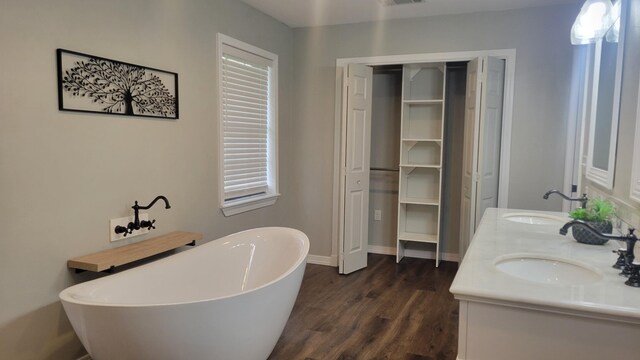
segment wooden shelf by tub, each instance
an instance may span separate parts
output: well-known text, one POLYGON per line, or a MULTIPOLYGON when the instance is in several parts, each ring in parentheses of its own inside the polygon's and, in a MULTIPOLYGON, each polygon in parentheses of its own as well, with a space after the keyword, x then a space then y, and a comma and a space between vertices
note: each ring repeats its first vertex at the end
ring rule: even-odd
POLYGON ((199 233, 178 231, 135 243, 91 254, 78 257, 68 260, 67 264, 68 268, 76 269, 76 271, 80 271, 84 270, 98 272, 107 270, 158 254, 186 245, 195 245, 195 240, 201 240, 203 236, 199 233))

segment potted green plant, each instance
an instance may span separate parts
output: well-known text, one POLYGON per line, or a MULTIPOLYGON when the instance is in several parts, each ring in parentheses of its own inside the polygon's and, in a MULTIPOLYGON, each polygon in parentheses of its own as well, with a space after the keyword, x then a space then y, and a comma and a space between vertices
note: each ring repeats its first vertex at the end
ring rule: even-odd
MULTIPOLYGON (((602 233, 610 234, 613 229, 611 220, 615 213, 615 207, 611 201, 599 198, 589 199, 586 208, 577 208, 571 211, 569 215, 572 219, 584 221, 602 233)), ((580 243, 599 245, 605 244, 608 240, 597 236, 583 227, 577 226, 573 226, 572 231, 573 237, 580 243)))

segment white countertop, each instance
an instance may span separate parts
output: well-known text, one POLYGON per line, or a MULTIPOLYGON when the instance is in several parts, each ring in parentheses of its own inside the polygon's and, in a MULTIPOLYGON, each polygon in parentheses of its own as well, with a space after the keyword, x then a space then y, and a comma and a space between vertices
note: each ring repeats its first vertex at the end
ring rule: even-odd
POLYGON ((619 320, 640 323, 640 288, 634 288, 624 284, 626 278, 619 275, 620 271, 611 267, 618 257, 612 251, 625 246, 623 242, 611 240, 604 245, 588 245, 579 243, 572 238, 571 231, 565 237, 559 234, 560 225, 537 225, 518 223, 506 220, 504 216, 511 213, 539 213, 567 218, 566 213, 491 208, 487 209, 461 264, 450 290, 457 299, 495 303, 536 308, 551 311, 567 312, 597 317, 611 317, 619 320), (592 283, 580 285, 563 285, 540 283, 517 278, 495 268, 496 258, 506 255, 524 253, 565 259, 587 265, 602 275, 602 279, 592 283))

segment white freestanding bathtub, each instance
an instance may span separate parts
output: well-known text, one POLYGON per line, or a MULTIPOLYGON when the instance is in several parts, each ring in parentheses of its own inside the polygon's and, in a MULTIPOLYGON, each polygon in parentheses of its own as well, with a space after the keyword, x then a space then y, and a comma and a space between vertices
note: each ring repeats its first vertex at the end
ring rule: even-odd
POLYGON ((295 302, 303 276, 310 243, 305 234, 295 229, 272 227, 254 229, 230 235, 197 247, 133 269, 70 287, 60 293, 60 299, 77 335, 94 360, 252 360, 267 359, 283 330, 295 302))

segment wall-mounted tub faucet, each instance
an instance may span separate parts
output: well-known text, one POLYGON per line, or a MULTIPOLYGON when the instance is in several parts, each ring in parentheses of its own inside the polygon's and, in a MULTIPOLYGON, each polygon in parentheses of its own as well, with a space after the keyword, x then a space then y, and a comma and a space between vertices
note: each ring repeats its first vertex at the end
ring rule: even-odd
POLYGON ((634 248, 638 239, 634 233, 635 229, 630 227, 628 230, 628 234, 618 236, 610 234, 603 234, 588 224, 580 220, 574 220, 566 223, 558 232, 562 235, 567 235, 568 229, 574 226, 581 226, 597 236, 605 239, 626 241, 626 250, 622 249, 617 251, 619 255, 618 261, 612 267, 622 270, 621 275, 628 277, 630 278, 624 284, 635 287, 640 287, 640 263, 636 263, 635 260, 634 248))
POLYGON ((581 205, 582 208, 586 208, 588 200, 587 194, 583 194, 582 197, 578 198, 571 198, 557 190, 550 190, 542 196, 544 199, 548 199, 550 194, 557 194, 566 200, 571 201, 578 201, 582 204, 581 205))
POLYGON ((145 206, 140 206, 137 200, 132 208, 134 209, 134 221, 129 223, 127 227, 121 226, 116 226, 114 230, 116 234, 122 234, 126 237, 127 234, 131 234, 134 230, 138 230, 142 228, 148 228, 148 230, 155 229, 154 224, 156 220, 154 219, 150 221, 146 220, 140 221, 139 216, 139 210, 145 210, 149 209, 159 200, 163 200, 165 204, 165 209, 170 209, 171 207, 168 200, 165 196, 160 195, 155 198, 151 203, 145 206))

